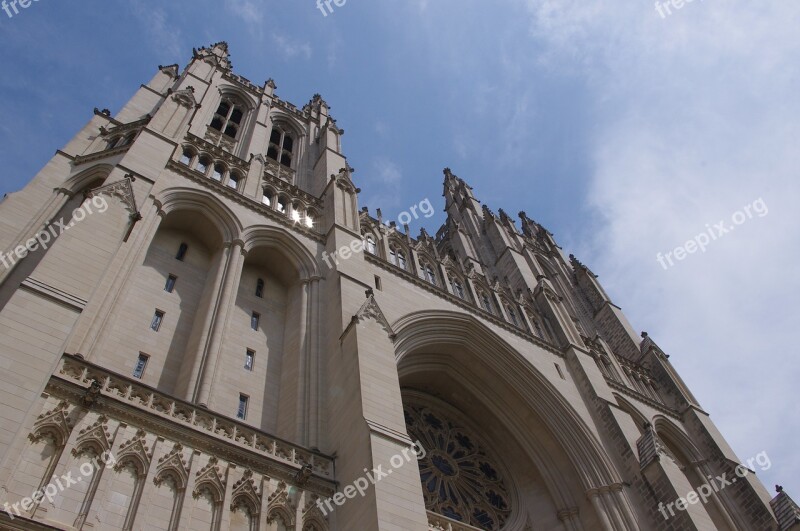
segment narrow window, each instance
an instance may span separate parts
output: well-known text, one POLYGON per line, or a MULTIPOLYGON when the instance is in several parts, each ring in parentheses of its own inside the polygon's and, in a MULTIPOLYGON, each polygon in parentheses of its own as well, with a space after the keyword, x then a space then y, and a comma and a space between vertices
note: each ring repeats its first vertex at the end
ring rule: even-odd
POLYGON ((407 269, 406 262, 406 258, 403 252, 401 251, 397 251, 397 265, 404 270, 407 269))
POLYGON ((138 379, 142 378, 149 359, 149 356, 141 352, 138 357, 136 365, 133 372, 133 377, 138 379))
POLYGON ((253 371, 255 354, 255 351, 251 350, 252 349, 247 349, 246 354, 244 368, 248 371, 253 371))
POLYGON ((177 279, 177 277, 173 275, 169 275, 166 282, 164 290, 168 293, 173 293, 177 279))
POLYGON ((517 319, 516 313, 514 311, 511 307, 507 305, 506 307, 509 319, 515 326, 519 327, 519 323, 517 319))
POLYGON ((259 327, 260 319, 260 314, 256 312, 252 312, 251 317, 251 326, 252 330, 257 331, 259 327))
POLYGON ((205 156, 201 156, 195 169, 201 173, 206 174, 208 170, 212 163, 211 159, 205 156))
POLYGON ((212 179, 221 182, 224 174, 225 172, 225 168, 218 164, 213 167, 215 168, 214 169, 212 175, 212 179))
POLYGON ((434 271, 431 266, 426 264, 423 267, 424 272, 426 280, 430 283, 434 285, 437 285, 436 278, 434 271))
POLYGON ((390 250, 389 255, 390 261, 393 265, 397 265, 397 254, 395 250, 395 249, 390 247, 390 250))
POLYGON ((186 254, 188 250, 188 245, 185 243, 181 243, 179 247, 179 249, 176 255, 176 259, 180 261, 184 261, 186 254))
POLYGON ((380 291, 382 291, 382 282, 380 277, 376 275, 375 276, 374 278, 375 282, 375 287, 380 291))
POLYGON ((193 158, 194 154, 190 149, 186 148, 185 148, 182 153, 182 158, 181 156, 180 162, 188 166, 191 162, 193 158))
POLYGON ((156 310, 153 316, 150 327, 154 331, 158 332, 163 321, 165 315, 164 311, 156 310))
POLYGON ((451 286, 455 295, 463 300, 465 297, 463 286, 461 283, 458 279, 454 279, 451 283, 451 286))
POLYGON ((234 173, 231 173, 228 180, 228 187, 235 189, 238 189, 239 185, 240 178, 238 174, 234 173))
POLYGON ((366 245, 367 251, 371 254, 376 255, 377 249, 375 241, 373 237, 368 235, 366 238, 366 245))
POLYGON ((554 363, 554 364, 559 376, 562 380, 566 380, 566 379, 559 364, 558 363, 554 363))
POLYGON ((242 420, 246 419, 247 412, 249 399, 246 395, 240 394, 239 397, 239 403, 237 411, 237 418, 242 420))
POLYGON ((489 297, 486 293, 482 292, 480 294, 481 303, 483 307, 484 310, 490 313, 493 313, 493 310, 491 302, 489 297))
POLYGON ((255 296, 259 298, 263 298, 264 289, 265 283, 264 285, 264 280, 259 278, 257 281, 256 289, 255 292, 255 296))

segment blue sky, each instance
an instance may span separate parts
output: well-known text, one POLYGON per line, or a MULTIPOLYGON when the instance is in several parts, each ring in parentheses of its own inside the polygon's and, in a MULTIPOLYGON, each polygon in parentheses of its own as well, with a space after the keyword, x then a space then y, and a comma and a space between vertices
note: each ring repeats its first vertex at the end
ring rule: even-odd
MULTIPOLYGON (((589 265, 638 330, 646 330, 661 345, 743 461, 766 450, 773 467, 759 475, 769 490, 778 482, 800 500, 797 397, 800 372, 793 326, 798 326, 798 278, 793 270, 800 257, 798 215, 800 156, 800 38, 800 3, 783 0, 758 3, 741 0, 692 2, 663 19, 650 1, 596 3, 574 0, 385 0, 380 2, 350 1, 325 18, 312 0, 80 1, 40 0, 11 19, 0 11, 0 49, 4 68, 0 86, 0 193, 20 189, 89 118, 94 107, 117 110, 160 64, 187 63, 192 48, 227 40, 236 72, 259 84, 272 76, 282 98, 303 106, 317 91, 324 96, 345 133, 344 146, 365 204, 391 218, 427 197, 441 208, 442 169, 447 166, 471 184, 482 201, 513 216, 522 209, 553 232, 563 247, 589 265), (753 218, 665 272, 656 259, 657 252, 666 253, 760 198, 769 208, 768 215, 753 218)), ((424 225, 434 232, 443 219, 440 213, 424 225)))

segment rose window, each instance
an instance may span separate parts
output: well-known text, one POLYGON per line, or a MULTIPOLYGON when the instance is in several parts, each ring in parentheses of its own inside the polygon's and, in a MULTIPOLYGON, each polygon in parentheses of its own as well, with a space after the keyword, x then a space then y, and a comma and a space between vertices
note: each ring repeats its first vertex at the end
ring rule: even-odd
POLYGON ((498 530, 502 528, 511 513, 508 493, 498 468, 469 432, 443 414, 426 407, 406 405, 404 409, 407 428, 412 439, 419 442, 426 451, 425 457, 419 460, 420 475, 427 509, 443 516, 486 530, 498 530))

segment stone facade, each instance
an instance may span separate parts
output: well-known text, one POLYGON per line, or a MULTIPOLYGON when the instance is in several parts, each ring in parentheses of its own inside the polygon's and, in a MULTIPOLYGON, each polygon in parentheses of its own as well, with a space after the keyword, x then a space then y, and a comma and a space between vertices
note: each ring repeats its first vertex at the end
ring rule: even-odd
MULTIPOLYGON (((563 254, 550 233, 522 212, 518 222, 481 204, 465 182, 446 169, 444 175, 447 222, 433 237, 423 230, 418 236, 363 209, 341 145, 343 134, 320 95, 301 108, 280 99, 271 80, 260 87, 233 73, 225 42, 196 50, 188 67, 162 66, 115 117, 101 109, 24 189, 0 202, 0 398, 0 478, 5 506, 0 528, 21 529, 450 530, 780 529, 767 493, 754 474, 665 520, 658 508, 700 488, 710 475, 731 474, 741 464, 653 339, 637 335, 585 265, 563 254)), ((776 503, 787 528, 797 508, 784 492, 776 503)))

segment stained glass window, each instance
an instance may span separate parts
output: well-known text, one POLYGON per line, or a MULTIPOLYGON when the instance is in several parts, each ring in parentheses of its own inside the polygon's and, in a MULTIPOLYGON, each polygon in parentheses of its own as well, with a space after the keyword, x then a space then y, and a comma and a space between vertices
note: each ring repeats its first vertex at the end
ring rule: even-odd
POLYGON ((468 431, 442 413, 427 407, 406 404, 404 411, 409 435, 421 444, 426 451, 425 457, 419 461, 420 474, 427 509, 452 519, 486 530, 500 530, 511 515, 510 499, 499 469, 491 458, 468 431))

